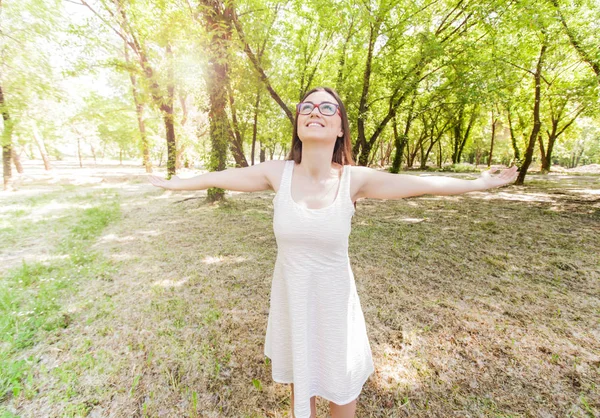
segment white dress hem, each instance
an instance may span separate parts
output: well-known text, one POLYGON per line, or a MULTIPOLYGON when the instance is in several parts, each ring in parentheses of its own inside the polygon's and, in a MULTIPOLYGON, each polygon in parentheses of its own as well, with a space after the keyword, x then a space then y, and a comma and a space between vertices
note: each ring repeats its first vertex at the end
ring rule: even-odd
MULTIPOLYGON (((341 406, 348 404, 353 401, 357 399, 363 389, 365 384, 369 378, 374 372, 374 368, 372 368, 368 375, 363 379, 359 389, 356 394, 347 399, 340 401, 334 399, 330 399, 323 395, 319 391, 310 393, 309 397, 318 396, 321 398, 334 403, 341 406)), ((273 377, 272 376, 272 380, 277 383, 284 384, 291 384, 295 382, 289 381, 285 379, 281 379, 273 377)))

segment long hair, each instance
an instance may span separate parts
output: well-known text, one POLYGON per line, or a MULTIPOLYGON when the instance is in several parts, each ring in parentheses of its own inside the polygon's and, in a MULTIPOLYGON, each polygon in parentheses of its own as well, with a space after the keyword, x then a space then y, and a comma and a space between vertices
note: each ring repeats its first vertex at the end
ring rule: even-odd
MULTIPOLYGON (((342 101, 336 91, 328 87, 316 87, 307 92, 302 99, 301 102, 303 101, 311 94, 318 91, 324 91, 332 95, 336 100, 340 110, 343 134, 343 137, 337 137, 332 156, 332 161, 341 165, 356 165, 352 155, 352 146, 350 134, 349 122, 346 110, 342 101)), ((296 112, 294 120, 293 132, 291 149, 286 160, 294 160, 297 165, 302 161, 302 143, 298 135, 298 113, 296 112)))

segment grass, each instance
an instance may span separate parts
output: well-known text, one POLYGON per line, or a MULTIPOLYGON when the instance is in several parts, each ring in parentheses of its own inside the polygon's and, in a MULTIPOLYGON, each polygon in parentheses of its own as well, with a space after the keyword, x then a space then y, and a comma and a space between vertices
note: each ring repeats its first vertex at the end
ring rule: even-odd
MULTIPOLYGON (((4 275, 0 284, 17 296, 0 299, 16 314, 2 339, 2 385, 8 388, 0 407, 2 413, 34 417, 39 410, 50 416, 181 416, 290 417, 289 387, 272 382, 270 361, 262 354, 276 244, 272 229, 272 193, 234 194, 228 202, 210 206, 197 199, 181 201, 194 193, 167 193, 142 185, 136 193, 119 193, 120 211, 112 200, 98 200, 84 186, 61 191, 30 208, 15 199, 6 219, 32 223, 61 219, 50 261, 24 263, 4 275), (49 205, 60 210, 43 212, 49 205)), ((600 189, 597 176, 535 181, 527 186, 449 197, 425 197, 395 201, 360 200, 353 222, 349 252, 377 370, 366 383, 358 403, 357 416, 399 417, 460 416, 503 417, 552 416, 592 417, 600 413, 600 345, 596 334, 600 321, 599 285, 600 217, 596 195, 588 191, 600 189)), ((42 231, 31 228, 14 242, 26 245, 42 231)), ((318 398, 318 416, 326 416, 328 403, 318 398)), ((115 189, 137 183, 114 183, 115 189)))
MULTIPOLYGON (((74 202, 93 202, 89 208, 64 210, 65 220, 61 226, 61 239, 51 251, 59 257, 50 262, 26 262, 3 273, 0 280, 0 402, 5 404, 8 400, 18 398, 31 399, 38 395, 35 376, 40 359, 33 355, 26 355, 35 345, 51 339, 72 323, 73 315, 63 304, 66 295, 74 294, 79 286, 87 280, 97 279, 106 273, 108 268, 100 253, 90 250, 89 246, 106 226, 118 218, 120 210, 116 196, 95 193, 72 197, 61 198, 54 192, 47 196, 27 199, 24 205, 29 210, 20 210, 16 216, 22 219, 34 214, 36 208, 60 199, 68 206, 74 202)), ((25 220, 19 219, 19 223, 9 222, 18 233, 20 240, 26 240, 38 232, 37 227, 31 229, 25 220)), ((6 407, 0 406, 0 413, 10 414, 6 407)), ((69 380, 73 375, 63 374, 61 380, 69 380)), ((68 389, 65 394, 66 399, 73 395, 68 389)))

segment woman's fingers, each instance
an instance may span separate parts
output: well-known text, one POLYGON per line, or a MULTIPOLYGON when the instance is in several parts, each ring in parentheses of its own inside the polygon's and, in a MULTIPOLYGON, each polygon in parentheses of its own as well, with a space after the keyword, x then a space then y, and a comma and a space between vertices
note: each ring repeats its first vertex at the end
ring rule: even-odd
POLYGON ((162 178, 152 175, 151 174, 148 178, 149 182, 155 186, 163 188, 168 188, 168 181, 162 178))
POLYGON ((484 176, 491 178, 491 183, 496 185, 491 187, 497 187, 502 186, 511 182, 516 178, 516 173, 517 169, 516 165, 506 169, 500 169, 498 174, 491 174, 495 171, 499 169, 495 168, 491 168, 483 172, 484 176))

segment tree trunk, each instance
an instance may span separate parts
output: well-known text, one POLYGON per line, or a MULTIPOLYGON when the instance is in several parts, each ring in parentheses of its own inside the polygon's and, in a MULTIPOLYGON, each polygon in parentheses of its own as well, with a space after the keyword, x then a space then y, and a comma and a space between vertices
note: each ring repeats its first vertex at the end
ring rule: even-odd
POLYGON ((376 21, 370 24, 369 40, 368 49, 363 77, 362 93, 360 98, 357 123, 357 129, 358 133, 357 140, 353 148, 353 155, 358 157, 358 161, 359 165, 367 166, 368 158, 371 150, 366 139, 365 125, 368 108, 368 98, 370 85, 371 69, 373 57, 374 45, 378 35, 381 24, 380 20, 378 17, 376 21))
POLYGON ((38 129, 36 125, 34 125, 33 128, 33 136, 39 151, 44 164, 45 170, 50 170, 51 168, 50 162, 47 154, 44 142, 39 133, 38 129))
POLYGON ((166 48, 166 52, 168 64, 167 77, 167 95, 162 102, 160 108, 162 113, 166 131, 167 153, 167 179, 176 174, 176 163, 177 147, 174 123, 174 89, 173 64, 172 51, 170 43, 167 43, 166 48))
POLYGON ((253 128, 252 135, 251 156, 251 160, 253 166, 255 163, 255 151, 257 136, 257 128, 258 116, 260 100, 260 90, 258 90, 256 96, 256 100, 254 109, 253 128))
MULTIPOLYGON (((207 46, 207 51, 209 55, 209 63, 206 73, 206 83, 209 94, 210 107, 209 111, 211 148, 211 157, 208 166, 209 171, 221 171, 226 169, 227 153, 228 146, 232 139, 226 110, 228 77, 227 72, 228 50, 231 34, 230 20, 227 16, 233 14, 230 6, 225 7, 220 0, 202 0, 200 10, 204 18, 204 24, 210 40, 207 46)), ((207 198, 210 202, 224 199, 225 189, 212 187, 207 190, 207 198)))
POLYGON ((338 62, 339 65, 336 86, 336 91, 341 91, 344 81, 344 72, 346 61, 346 55, 347 46, 351 39, 354 32, 353 30, 354 24, 354 16, 352 16, 352 20, 349 27, 347 35, 344 41, 338 62))
POLYGON ((507 113, 509 125, 509 129, 511 138, 511 142, 514 154, 515 164, 519 165, 521 157, 513 127, 511 113, 510 109, 507 109, 507 113))
POLYGON ((465 130, 463 132, 464 114, 466 105, 462 104, 459 113, 459 114, 453 129, 454 133, 453 142, 453 151, 452 160, 453 164, 459 164, 462 158, 462 154, 475 121, 477 113, 477 109, 474 105, 470 115, 468 124, 465 130))
POLYGON ((441 137, 441 133, 436 139, 432 138, 430 143, 425 153, 423 158, 425 163, 421 162, 421 166, 422 170, 427 168, 426 164, 429 159, 429 156, 432 150, 436 143, 440 141, 441 137))
POLYGON ((3 93, 2 87, 0 84, 0 106, 4 122, 4 129, 2 135, 2 148, 3 170, 3 190, 9 190, 12 174, 11 159, 13 150, 12 145, 12 138, 13 122, 8 112, 3 93))
MULTIPOLYGON (((129 72, 131 84, 132 84, 132 93, 136 110, 136 114, 140 136, 142 152, 142 162, 145 168, 146 173, 152 173, 152 167, 149 155, 149 147, 148 140, 145 128, 144 111, 145 104, 143 102, 141 95, 137 86, 137 78, 133 72, 129 72)), ((125 46, 124 51, 127 64, 130 63, 129 52, 129 48, 126 43, 125 46)), ((95 161, 95 154, 94 159, 95 161)))
POLYGON ((458 113, 458 117, 454 126, 453 127, 453 144, 452 163, 456 164, 460 162, 459 157, 459 152, 460 144, 462 140, 462 128, 464 113, 464 104, 461 104, 458 113))
MULTIPOLYGON (((168 41, 166 46, 168 71, 167 78, 167 97, 164 97, 160 90, 160 86, 154 74, 155 72, 149 62, 148 55, 146 51, 138 40, 135 31, 133 31, 125 10, 122 6, 122 2, 118 0, 113 0, 121 19, 117 19, 120 29, 118 32, 124 40, 130 38, 126 42, 137 55, 139 63, 144 75, 148 82, 151 95, 154 104, 161 112, 165 126, 167 147, 167 179, 176 173, 175 163, 176 157, 176 142, 173 117, 173 99, 174 95, 173 64, 171 47, 168 41)), ((112 16, 116 18, 116 14, 110 11, 104 3, 104 7, 112 16)), ((90 5, 82 1, 83 4, 92 10, 94 10, 90 5)), ((149 158, 144 165, 149 164, 149 158)))
POLYGON ((420 161, 419 168, 419 169, 423 170, 426 168, 425 151, 424 143, 422 141, 419 145, 419 154, 420 158, 419 163, 420 161))
POLYGON ((398 135, 397 126, 397 117, 395 113, 392 118, 394 141, 396 151, 390 172, 394 173, 398 173, 402 168, 402 159, 405 148, 408 142, 408 136, 414 116, 413 112, 416 96, 417 95, 413 94, 409 108, 403 134, 400 136, 398 135))
POLYGON ((544 175, 545 174, 550 170, 545 168, 549 166, 549 165, 547 161, 546 153, 544 147, 542 136, 542 134, 538 135, 538 141, 540 149, 541 165, 541 171, 544 175))
POLYGON ((94 164, 97 165, 96 155, 95 150, 93 146, 94 145, 90 145, 91 149, 91 152, 94 160, 94 164))
POLYGON ((82 162, 81 146, 80 142, 80 138, 78 136, 77 141, 77 145, 78 157, 80 168, 82 168, 83 167, 82 162))
POLYGON ((489 154, 487 167, 490 168, 493 156, 494 144, 495 141, 496 125, 498 121, 494 116, 494 112, 492 108, 492 124, 491 141, 490 150, 489 154))
POLYGON ((20 161, 20 157, 15 150, 14 147, 13 147, 11 151, 11 155, 13 164, 14 164, 16 169, 19 174, 21 174, 23 173, 23 169, 22 165, 20 161))
POLYGON ((543 141, 540 134, 539 140, 542 153, 542 172, 546 173, 550 172, 552 163, 552 154, 554 146, 558 137, 568 129, 585 109, 584 105, 577 111, 576 111, 571 120, 565 123, 563 127, 559 129, 559 124, 564 114, 564 108, 555 114, 552 110, 551 123, 551 131, 547 131, 548 139, 548 144, 545 155, 543 149, 543 141))
POLYGON ((577 155, 575 160, 574 163, 573 168, 578 166, 581 158, 584 152, 584 149, 582 148, 577 155))
POLYGON ((244 154, 243 149, 243 138, 239 126, 237 118, 235 103, 233 92, 230 85, 229 77, 227 77, 227 90, 228 94, 231 113, 232 117, 233 131, 233 139, 230 143, 230 149, 234 158, 236 162, 236 167, 248 167, 248 163, 244 154))
POLYGON ((184 156, 186 148, 186 144, 182 144, 177 148, 176 157, 176 169, 179 170, 184 167, 184 156))
POLYGON ((522 185, 533 157, 534 146, 541 128, 540 110, 541 90, 541 76, 543 61, 547 46, 545 38, 542 46, 540 52, 534 75, 535 84, 534 103, 533 115, 534 117, 534 124, 530 136, 523 163, 520 168, 518 176, 515 184, 522 185))

